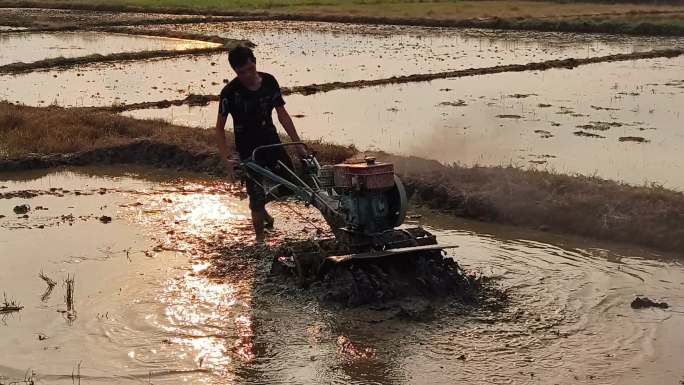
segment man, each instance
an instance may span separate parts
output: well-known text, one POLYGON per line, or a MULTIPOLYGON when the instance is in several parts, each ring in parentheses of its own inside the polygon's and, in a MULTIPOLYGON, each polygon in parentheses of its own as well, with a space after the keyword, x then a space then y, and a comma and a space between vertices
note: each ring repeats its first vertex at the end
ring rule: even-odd
MULTIPOLYGON (((251 49, 246 47, 238 47, 230 51, 228 59, 237 76, 221 90, 216 129, 216 138, 220 155, 228 172, 229 178, 233 180, 233 169, 236 164, 227 148, 224 128, 228 115, 232 114, 236 149, 242 161, 251 156, 254 149, 258 146, 281 143, 272 119, 272 110, 276 110, 278 119, 292 141, 300 141, 292 120, 284 105, 285 105, 278 82, 272 75, 257 71, 255 57, 251 49)), ((247 178, 246 185, 254 230, 257 242, 264 241, 264 228, 273 226, 273 219, 264 208, 268 198, 263 188, 263 182, 257 178, 255 182, 252 177, 247 178)), ((264 150, 257 155, 259 163, 284 176, 278 164, 279 160, 292 169, 291 162, 283 148, 264 150)), ((297 153, 301 156, 306 155, 304 146, 297 146, 297 153)))

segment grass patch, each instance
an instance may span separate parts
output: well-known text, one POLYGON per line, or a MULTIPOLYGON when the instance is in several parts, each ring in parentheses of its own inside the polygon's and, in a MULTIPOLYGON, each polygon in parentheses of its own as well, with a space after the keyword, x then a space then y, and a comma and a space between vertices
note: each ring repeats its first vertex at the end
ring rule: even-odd
MULTIPOLYGON (((401 0, 59 0, 48 3, 50 7, 101 10, 140 10, 199 12, 213 11, 218 13, 242 10, 296 11, 300 12, 394 17, 403 16, 409 17, 468 18, 495 17, 539 17, 636 12, 657 12, 681 10, 673 0, 669 6, 662 1, 615 1, 593 2, 565 1, 535 1, 525 0, 509 1, 503 0, 445 1, 401 0)), ((0 6, 27 6, 46 7, 46 2, 31 0, 2 0, 0 6)))
POLYGON ((138 138, 143 138, 165 143, 175 144, 191 150, 203 150, 214 145, 213 133, 209 131, 172 125, 159 121, 138 120, 104 112, 95 112, 83 109, 67 109, 59 107, 38 108, 13 105, 5 102, 0 102, 0 157, 11 158, 20 157, 29 153, 49 154, 54 153, 69 153, 124 144, 138 138))
MULTIPOLYGON (((0 158, 10 159, 23 157, 29 154, 63 154, 87 151, 125 145, 142 139, 157 143, 176 146, 180 149, 192 153, 216 152, 216 144, 213 130, 173 125, 159 120, 139 120, 103 111, 94 111, 90 109, 51 107, 40 108, 14 105, 6 102, 0 102, 0 158)), ((327 162, 341 162, 357 152, 353 147, 338 146, 317 141, 308 141, 309 146, 320 155, 321 159, 327 162)), ((226 132, 228 148, 234 149, 232 132, 226 132)))
POLYGON ((456 165, 446 166, 436 162, 417 158, 401 157, 384 154, 378 158, 394 162, 397 172, 403 175, 408 189, 414 198, 432 208, 450 211, 459 216, 485 221, 522 226, 559 233, 567 233, 600 239, 639 244, 663 250, 684 251, 684 194, 655 185, 635 186, 588 176, 558 174, 545 171, 512 167, 464 167, 456 165))

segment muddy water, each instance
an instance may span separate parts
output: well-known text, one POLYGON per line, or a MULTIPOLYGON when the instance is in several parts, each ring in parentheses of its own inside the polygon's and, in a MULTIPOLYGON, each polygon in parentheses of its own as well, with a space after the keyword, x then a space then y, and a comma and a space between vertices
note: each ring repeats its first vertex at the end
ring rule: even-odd
MULTIPOLYGON (((292 95, 287 98, 289 111, 300 118, 294 120, 298 130, 309 138, 319 138, 343 144, 353 144, 362 149, 375 149, 470 165, 513 165, 598 176, 639 184, 654 182, 673 188, 684 189, 684 163, 679 155, 684 138, 680 129, 684 120, 681 109, 684 102, 684 58, 596 64, 572 69, 557 69, 540 72, 507 73, 353 90, 342 90, 309 96, 292 95), (644 144, 620 138, 645 139, 644 144), (578 136, 577 132, 601 137, 578 136)), ((215 103, 205 107, 178 107, 132 111, 127 115, 143 118, 160 118, 178 123, 207 127, 214 124, 217 107, 215 103)))
POLYGON ((0 65, 18 62, 29 62, 58 57, 76 57, 97 54, 105 55, 122 52, 133 52, 151 50, 182 50, 205 47, 212 44, 206 42, 158 37, 97 32, 63 32, 41 33, 19 33, 0 34, 0 65))
MULTIPOLYGON (((247 243, 247 203, 226 192, 233 189, 220 183, 132 169, 123 174, 114 170, 86 170, 4 175, 2 194, 33 189, 33 197, 2 199, 0 233, 2 290, 26 307, 21 312, 3 317, 0 327, 0 381, 23 379, 28 368, 35 370, 38 383, 70 383, 79 366, 84 383, 363 383, 451 383, 461 380, 476 383, 674 383, 682 377, 678 359, 684 341, 681 292, 684 276, 681 262, 648 251, 469 223, 425 212, 420 221, 438 234, 440 241, 462 246, 449 254, 465 267, 491 276, 508 292, 512 302, 501 312, 468 311, 449 303, 437 303, 433 321, 403 321, 390 312, 378 310, 346 311, 325 307, 302 291, 274 284, 267 278, 268 261, 235 253, 238 243, 247 243), (64 288, 58 284, 50 295, 44 296, 45 285, 37 276, 40 270, 60 282, 69 274, 76 274, 74 317, 64 317, 64 288), (670 310, 632 310, 628 304, 638 293, 671 303, 670 310), (16 217, 11 208, 24 202, 33 206, 27 219, 16 217), (203 271, 222 265, 221 279, 209 279, 203 271), (97 218, 111 215, 111 223, 101 223, 97 218), (71 213, 75 219, 60 219, 71 213)), ((272 243, 283 237, 313 231, 309 225, 293 221, 284 206, 274 209, 278 224, 272 243)))
MULTIPOLYGON (((621 37, 605 35, 588 35, 401 27, 372 27, 323 23, 279 23, 236 22, 210 24, 150 27, 202 32, 234 38, 246 38, 257 44, 256 53, 259 57, 259 69, 275 74, 283 86, 383 78, 392 76, 508 64, 516 64, 562 58, 596 56, 666 47, 681 47, 684 41, 680 38, 621 37)), ((182 99, 190 93, 219 94, 223 81, 234 76, 228 65, 225 53, 210 56, 174 58, 152 61, 89 65, 65 71, 52 71, 0 76, 0 98, 29 105, 44 105, 54 103, 64 106, 108 106, 113 104, 146 102, 167 99, 182 99)))

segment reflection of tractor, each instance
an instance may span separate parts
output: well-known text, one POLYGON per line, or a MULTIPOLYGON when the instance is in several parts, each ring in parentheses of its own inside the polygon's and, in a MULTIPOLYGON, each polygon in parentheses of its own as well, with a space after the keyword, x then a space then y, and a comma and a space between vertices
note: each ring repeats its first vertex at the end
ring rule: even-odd
POLYGON ((279 165, 289 177, 285 179, 257 163, 259 153, 290 145, 304 145, 300 143, 290 143, 263 146, 256 148, 251 157, 241 164, 247 172, 245 176, 258 175, 266 182, 284 186, 293 192, 295 198, 318 209, 332 230, 334 238, 298 242, 289 245, 287 255, 281 255, 276 258, 274 267, 293 270, 300 284, 306 285, 318 279, 334 266, 341 264, 379 262, 386 263, 403 263, 418 256, 443 260, 442 251, 445 247, 438 246, 434 235, 419 227, 396 229, 404 222, 407 206, 406 192, 391 163, 383 163, 369 157, 361 161, 321 166, 313 154, 303 158, 304 174, 301 178, 280 161, 279 165))

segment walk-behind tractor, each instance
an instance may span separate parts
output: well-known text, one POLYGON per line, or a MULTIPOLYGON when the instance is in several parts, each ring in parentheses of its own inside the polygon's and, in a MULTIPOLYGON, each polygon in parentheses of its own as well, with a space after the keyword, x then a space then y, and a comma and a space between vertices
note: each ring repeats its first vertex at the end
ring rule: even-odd
MULTIPOLYGON (((267 151, 282 151, 283 146, 303 145, 301 142, 263 146, 255 149, 251 157, 242 163, 245 176, 254 180, 270 194, 283 186, 290 190, 295 199, 318 209, 331 229, 335 237, 301 241, 290 243, 275 257, 273 270, 289 272, 296 277, 300 285, 306 286, 321 279, 338 267, 353 264, 378 271, 371 279, 407 274, 419 280, 427 274, 433 277, 432 270, 445 264, 458 268, 452 260, 443 256, 444 249, 455 246, 441 246, 437 244, 436 237, 421 227, 403 227, 407 206, 407 196, 403 184, 395 173, 393 164, 377 161, 372 157, 331 165, 321 165, 311 152, 302 159, 303 171, 298 174, 281 162, 277 162, 281 170, 277 173, 258 164, 259 155, 267 151)), ((428 286, 451 285, 450 282, 424 282, 428 286)))

